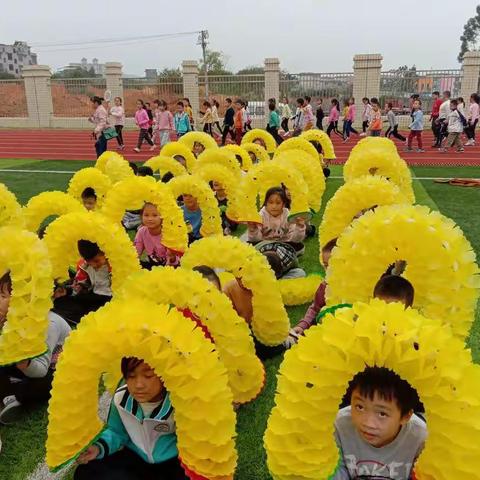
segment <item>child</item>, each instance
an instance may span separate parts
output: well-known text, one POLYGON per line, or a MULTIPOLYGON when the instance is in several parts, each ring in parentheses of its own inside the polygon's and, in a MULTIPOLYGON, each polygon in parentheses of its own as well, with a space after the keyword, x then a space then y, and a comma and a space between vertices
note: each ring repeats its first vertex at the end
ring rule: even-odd
POLYGON ((439 132, 439 124, 438 120, 440 112, 440 106, 442 105, 442 101, 439 97, 440 95, 439 91, 434 91, 432 94, 432 101, 433 99, 431 115, 430 117, 432 133, 433 133, 435 140, 433 147, 437 146, 437 140, 439 132))
POLYGON ((140 227, 135 237, 134 244, 140 258, 144 252, 147 255, 148 261, 141 261, 142 267, 149 270, 156 266, 179 266, 179 257, 169 250, 161 243, 162 237, 162 219, 159 214, 156 206, 150 203, 145 203, 141 213, 142 222, 143 226, 140 227))
POLYGON ((265 199, 260 214, 262 218, 262 225, 251 223, 248 224, 248 242, 257 243, 263 240, 275 240, 281 242, 292 242, 296 243, 301 242, 305 239, 305 220, 298 216, 293 223, 288 221, 289 211, 286 207, 288 199, 284 190, 280 187, 272 187, 266 193, 265 199))
POLYGON ((266 257, 269 264, 275 275, 277 280, 282 279, 289 279, 302 278, 306 276, 305 271, 298 266, 298 261, 297 252, 293 245, 288 243, 273 241, 264 241, 257 244, 255 247, 260 253, 266 257))
POLYGON ((473 93, 470 98, 469 115, 467 128, 465 128, 465 132, 467 136, 468 140, 464 146, 475 146, 475 134, 476 128, 480 115, 480 107, 479 105, 480 101, 480 97, 477 93, 473 93))
POLYGON ((92 105, 95 110, 91 117, 87 120, 95 125, 94 131, 92 132, 92 136, 95 140, 95 147, 97 158, 107 150, 108 141, 103 132, 108 126, 108 115, 106 110, 103 105, 103 98, 96 96, 91 98, 92 105))
POLYGON ((219 122, 218 107, 219 109, 220 105, 217 100, 213 99, 212 102, 212 115, 213 125, 217 127, 218 131, 221 136, 223 132, 219 122))
POLYGON ((391 370, 376 366, 367 368, 362 372, 357 374, 350 383, 346 396, 351 406, 339 410, 335 424, 335 438, 341 453, 341 460, 332 480, 344 480, 361 478, 406 479, 412 478, 414 465, 422 450, 427 436, 426 423, 413 413, 415 406, 419 404, 418 394, 408 383, 391 370))
POLYGON ((323 99, 321 98, 317 100, 316 117, 316 127, 321 130, 323 130, 323 126, 324 112, 323 107, 322 109, 323 99))
POLYGON ((370 101, 368 97, 364 97, 362 100, 363 105, 364 105, 362 113, 362 132, 359 136, 366 136, 366 134, 370 119, 372 110, 372 105, 371 107, 370 101))
POLYGON ((192 152, 194 154, 195 158, 198 158, 199 155, 205 151, 205 147, 202 143, 195 141, 193 145, 192 152))
POLYGON ((441 152, 447 152, 449 147, 456 146, 456 152, 463 152, 464 150, 463 145, 461 139, 461 135, 464 129, 464 124, 467 123, 465 118, 462 114, 458 109, 458 101, 453 98, 450 102, 450 108, 451 112, 447 115, 447 126, 448 136, 446 142, 446 147, 440 149, 441 152))
POLYGON ((90 447, 80 455, 77 461, 80 465, 74 473, 74 480, 109 479, 152 479, 187 480, 178 458, 177 440, 175 432, 174 412, 169 393, 165 388, 162 380, 149 365, 142 360, 135 357, 124 357, 121 362, 121 371, 126 384, 117 389, 113 397, 107 422, 107 427, 90 447))
POLYGON ((182 208, 185 221, 189 230, 189 244, 201 238, 200 230, 202 222, 202 214, 200 209, 196 198, 189 194, 185 194, 182 196, 183 200, 183 204, 182 208))
POLYGON ((381 136, 382 126, 382 119, 381 114, 380 107, 378 103, 372 103, 371 119, 369 128, 371 136, 376 137, 381 136))
POLYGON ((334 97, 331 102, 331 106, 328 118, 328 122, 327 133, 330 138, 330 136, 332 131, 339 136, 342 136, 338 130, 338 123, 340 112, 339 101, 334 97))
MULTIPOLYGON (((133 230, 137 230, 142 222, 141 218, 141 214, 142 210, 126 210, 122 220, 122 224, 126 231, 133 230)), ((154 176, 152 168, 144 165, 139 167, 135 166, 134 172, 136 176, 144 177, 149 176, 153 177, 154 176)))
POLYGON ((142 100, 137 100, 137 110, 135 114, 135 124, 140 128, 137 146, 134 150, 136 153, 140 152, 141 147, 144 140, 151 146, 149 151, 153 151, 155 148, 154 144, 149 133, 150 121, 144 104, 142 100))
POLYGON ((89 187, 88 187, 83 190, 83 191, 81 195, 82 202, 87 211, 93 211, 96 209, 97 201, 97 196, 93 188, 89 187))
POLYGON ((154 121, 152 109, 150 108, 150 104, 149 102, 145 102, 144 107, 147 113, 149 121, 149 125, 148 132, 151 138, 153 137, 153 125, 154 121))
MULTIPOLYGON (((65 341, 71 330, 65 320, 58 315, 50 311, 47 316, 49 322, 46 341, 47 345, 47 352, 35 358, 19 362, 13 365, 0 367, 0 424, 9 424, 14 422, 22 406, 26 404, 33 404, 49 400, 51 386, 57 360, 65 341)), ((8 272, 0 278, 0 332, 6 320, 12 293, 12 283, 10 273, 8 272)))
POLYGON ((384 275, 377 283, 374 288, 373 296, 382 300, 387 303, 396 302, 404 303, 405 308, 412 307, 414 300, 414 289, 411 283, 404 278, 398 275, 384 275))
POLYGON ((204 115, 203 116, 201 120, 204 124, 203 131, 211 136, 213 136, 212 125, 213 122, 212 109, 210 102, 206 101, 204 101, 202 105, 205 109, 204 115))
POLYGON ((314 124, 315 117, 314 116, 312 107, 310 101, 311 103, 311 97, 307 95, 305 97, 305 101, 303 106, 304 112, 304 122, 303 131, 305 131, 309 130, 313 128, 314 124))
POLYGON ((192 106, 190 102, 189 98, 183 98, 183 103, 185 111, 187 114, 189 118, 190 124, 190 130, 194 131, 194 119, 192 106))
POLYGON ((413 152, 412 143, 414 138, 417 138, 418 146, 417 152, 424 152, 423 148, 422 137, 422 133, 424 126, 424 118, 423 113, 421 109, 421 101, 416 99, 413 103, 412 123, 410 125, 411 130, 408 138, 408 142, 406 151, 413 152))
POLYGON ((111 269, 105 254, 99 249, 98 245, 87 240, 79 240, 77 245, 79 253, 82 258, 77 265, 77 271, 73 283, 71 291, 68 291, 64 288, 58 289, 55 293, 54 307, 53 311, 64 318, 72 325, 77 325, 83 316, 90 312, 95 311, 110 301, 112 297, 111 282, 111 269))
POLYGON ((356 117, 356 111, 355 100, 352 96, 348 101, 348 107, 345 118, 344 117, 344 122, 346 122, 345 127, 345 133, 344 142, 348 141, 351 133, 358 134, 358 133, 353 127, 353 123, 356 117))
POLYGON ((451 92, 447 90, 443 92, 443 100, 440 106, 439 110, 439 114, 437 122, 438 124, 438 135, 434 147, 438 147, 441 148, 443 140, 447 135, 447 128, 448 122, 447 118, 451 110, 450 107, 451 92))
POLYGON ((238 224, 229 220, 226 215, 226 210, 228 205, 228 201, 225 189, 222 184, 216 181, 212 181, 212 188, 215 193, 219 208, 221 212, 222 224, 223 231, 224 235, 232 235, 230 234, 238 228, 238 224))
POLYGON ((293 130, 294 128, 293 136, 299 136, 302 132, 304 128, 305 124, 305 112, 304 108, 305 102, 303 98, 297 98, 296 103, 297 107, 295 116, 293 117, 294 123, 293 130))
POLYGON ((154 100, 155 110, 154 115, 155 137, 157 133, 159 137, 160 148, 162 147, 170 142, 170 133, 176 129, 173 122, 173 117, 171 113, 168 109, 167 103, 163 100, 154 100))
POLYGON ((174 116, 174 126, 178 139, 190 131, 190 120, 188 114, 184 110, 184 104, 180 100, 177 104, 177 111, 174 116))
POLYGON ((222 146, 225 145, 228 134, 230 134, 233 141, 237 140, 236 139, 234 131, 234 124, 235 110, 232 105, 232 99, 228 97, 225 101, 225 106, 226 110, 225 112, 223 124, 222 141, 222 146))
POLYGON ((387 105, 387 120, 389 124, 389 127, 385 133, 385 137, 390 138, 391 135, 403 142, 405 142, 406 138, 398 132, 398 120, 393 110, 393 105, 390 101, 387 105))
POLYGON ((243 105, 243 113, 242 111, 243 116, 244 128, 244 132, 249 131, 247 130, 252 130, 252 126, 251 125, 252 121, 250 113, 248 106, 248 102, 244 100, 243 105))
POLYGON ((284 97, 281 112, 281 116, 282 118, 281 123, 281 127, 287 135, 288 131, 289 133, 289 128, 288 124, 289 120, 292 115, 291 109, 289 105, 288 97, 284 97))
POLYGON ((121 97, 114 97, 114 106, 110 109, 110 113, 114 118, 114 126, 117 133, 117 140, 120 150, 123 150, 125 147, 122 132, 125 122, 125 113, 124 109, 122 105, 122 101, 121 97))
POLYGON ((225 284, 221 291, 229 298, 235 310, 241 318, 242 317, 250 326, 253 316, 253 309, 252 302, 253 294, 251 290, 245 288, 240 278, 235 278, 225 284))
POLYGON ((269 108, 269 118, 268 123, 267 130, 274 138, 278 146, 283 142, 283 138, 279 135, 278 130, 280 127, 280 118, 275 108, 275 106, 271 101, 268 106, 269 108))
POLYGON ((236 144, 241 146, 241 142, 243 135, 243 111, 242 113, 243 104, 241 100, 236 100, 234 106, 235 111, 234 118, 235 140, 236 144))

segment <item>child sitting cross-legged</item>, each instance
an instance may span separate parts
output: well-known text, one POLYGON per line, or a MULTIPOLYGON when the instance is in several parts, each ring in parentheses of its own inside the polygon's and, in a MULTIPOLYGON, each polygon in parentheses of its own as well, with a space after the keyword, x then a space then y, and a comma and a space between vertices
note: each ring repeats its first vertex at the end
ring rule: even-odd
POLYGON ((97 244, 86 240, 78 240, 78 250, 82 260, 78 261, 76 274, 71 289, 61 288, 56 290, 54 296, 55 298, 53 311, 68 321, 71 325, 75 325, 79 323, 81 318, 88 313, 97 310, 111 300, 112 296, 111 283, 111 271, 110 266, 104 252, 100 250, 97 244))
POLYGON ((178 266, 179 262, 179 257, 173 252, 167 248, 162 243, 162 220, 156 206, 151 203, 145 203, 141 213, 142 225, 137 232, 134 242, 137 252, 140 258, 144 252, 147 256, 147 261, 141 261, 142 267, 149 270, 155 266, 163 266, 167 265, 174 266, 178 266))
POLYGON ((335 438, 341 453, 341 458, 335 474, 331 478, 335 480, 364 479, 407 480, 413 478, 414 465, 422 450, 427 436, 427 427, 425 422, 413 413, 415 406, 420 402, 417 393, 408 383, 391 370, 375 366, 369 367, 356 375, 350 383, 346 395, 349 405, 338 412, 335 424, 335 438))
POLYGON ((142 360, 134 357, 124 357, 121 362, 121 371, 126 384, 117 389, 111 404, 106 428, 99 437, 78 459, 79 466, 75 472, 74 480, 90 480, 94 479, 115 480, 187 480, 178 458, 177 440, 175 432, 174 412, 169 395, 161 379, 149 365, 142 360))

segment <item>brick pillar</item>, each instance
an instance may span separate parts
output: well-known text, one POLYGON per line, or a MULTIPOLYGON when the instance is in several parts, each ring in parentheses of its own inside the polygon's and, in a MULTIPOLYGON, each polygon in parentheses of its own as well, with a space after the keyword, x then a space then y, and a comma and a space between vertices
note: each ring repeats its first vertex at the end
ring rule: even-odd
POLYGON ((106 89, 111 91, 112 95, 111 103, 113 106, 113 101, 115 97, 119 97, 123 99, 123 94, 122 71, 122 64, 118 62, 107 62, 105 65, 106 89))
POLYGON ((268 99, 275 98, 278 105, 280 93, 280 62, 278 58, 266 58, 264 61, 264 67, 265 85, 264 89, 265 101, 265 119, 264 123, 268 122, 268 99))
POLYGON ((362 110, 361 105, 361 101, 364 96, 370 98, 375 97, 379 98, 380 94, 380 85, 382 61, 382 54, 362 54, 354 56, 354 70, 353 93, 357 107, 356 118, 356 122, 361 122, 362 110))
POLYGON ((50 67, 45 65, 34 65, 32 66, 24 66, 22 69, 22 75, 25 81, 25 88, 28 112, 29 120, 32 126, 39 128, 44 127, 50 127, 50 121, 53 114, 53 107, 50 80, 51 76, 50 67))
POLYGON ((198 65, 197 61, 191 60, 186 60, 182 62, 183 82, 183 93, 184 97, 189 98, 191 103, 194 117, 196 119, 198 118, 199 106, 199 85, 198 78, 199 74, 198 65))
POLYGON ((465 101, 466 107, 468 107, 470 102, 470 94, 478 92, 480 72, 480 52, 476 51, 472 52, 466 52, 463 61, 463 71, 461 87, 461 95, 465 101))

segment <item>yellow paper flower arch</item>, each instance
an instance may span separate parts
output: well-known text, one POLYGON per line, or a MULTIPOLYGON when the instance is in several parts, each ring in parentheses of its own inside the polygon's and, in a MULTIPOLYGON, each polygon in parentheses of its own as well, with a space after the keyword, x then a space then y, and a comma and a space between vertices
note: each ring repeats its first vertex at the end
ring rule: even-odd
POLYGON ((202 144, 206 150, 211 149, 218 149, 218 146, 214 138, 208 134, 204 132, 196 131, 191 131, 182 136, 178 141, 180 143, 185 145, 192 151, 195 142, 202 144))
POLYGON ((86 211, 83 205, 76 199, 67 193, 59 191, 47 191, 30 198, 27 204, 23 209, 23 214, 25 221, 25 228, 31 232, 36 233, 40 227, 42 222, 48 217, 52 215, 63 215, 67 213, 86 211))
POLYGON ((324 245, 331 240, 339 237, 344 230, 354 219, 354 217, 362 211, 377 206, 395 204, 407 204, 411 203, 400 190, 398 186, 383 177, 366 175, 355 179, 341 186, 335 193, 327 203, 319 229, 320 252, 324 245))
POLYGON ((241 141, 241 145, 251 143, 255 143, 255 140, 260 139, 265 143, 265 148, 268 154, 274 153, 277 147, 276 141, 272 135, 266 131, 261 129, 255 128, 245 133, 241 141))
POLYGON ((97 197, 97 208, 101 208, 103 204, 105 197, 112 186, 112 183, 109 177, 103 173, 100 169, 92 167, 87 167, 76 172, 70 180, 67 193, 81 202, 81 196, 84 190, 88 187, 93 188, 97 197))
POLYGON ((206 150, 198 156, 197 161, 192 172, 195 173, 197 169, 202 167, 203 165, 210 164, 221 165, 228 169, 239 179, 241 175, 241 169, 239 164, 233 152, 228 150, 216 149, 215 150, 211 149, 212 150, 206 150))
POLYGON ((396 151, 392 151, 389 145, 384 143, 383 140, 379 143, 371 141, 367 143, 365 148, 361 148, 351 152, 343 170, 345 182, 348 182, 356 178, 367 175, 376 175, 385 177, 399 186, 401 190, 410 202, 415 202, 415 197, 413 191, 411 173, 405 161, 401 159, 396 151))
POLYGON ((186 167, 189 172, 191 172, 196 162, 195 156, 190 148, 186 145, 177 141, 175 142, 171 142, 163 146, 161 150, 161 155, 167 156, 171 157, 180 156, 184 158, 186 162, 186 167))
POLYGON ((320 275, 313 274, 302 278, 278 280, 278 283, 284 304, 288 306, 302 305, 312 301, 319 286, 323 279, 320 275))
POLYGON ((22 214, 22 209, 20 205, 17 200, 16 196, 2 183, 0 183, 0 227, 10 225, 10 226, 23 227, 24 221, 22 214))
POLYGON ((213 163, 205 163, 196 168, 195 174, 206 182, 215 181, 219 183, 224 187, 228 200, 228 204, 226 213, 228 218, 239 223, 240 219, 240 214, 241 204, 244 200, 242 196, 239 193, 239 189, 238 178, 228 169, 222 165, 213 163))
POLYGON ((107 175, 113 184, 130 177, 134 177, 134 173, 127 160, 118 153, 107 151, 98 158, 95 167, 107 175))
POLYGON ((296 170, 301 174, 308 187, 308 202, 310 207, 314 212, 318 212, 320 210, 322 199, 326 186, 324 174, 320 164, 316 165, 311 162, 310 155, 302 150, 293 150, 286 150, 275 156, 274 161, 285 166, 287 169, 296 170))
POLYGON ((268 264, 266 258, 250 245, 244 243, 234 237, 222 237, 216 236, 202 239, 192 244, 189 249, 182 258, 182 266, 190 269, 199 265, 207 265, 213 268, 223 268, 233 273, 235 277, 241 278, 243 285, 254 293, 252 303, 253 307, 252 330, 257 339, 265 345, 278 345, 288 336, 289 322, 274 275, 268 264))
POLYGON ((161 176, 165 175, 166 173, 170 173, 174 176, 177 176, 187 174, 187 170, 178 161, 171 157, 162 154, 153 157, 146 161, 144 165, 150 167, 154 172, 158 170, 161 176))
POLYGON ((242 143, 241 146, 247 153, 253 153, 258 163, 271 160, 270 156, 269 155, 266 150, 262 146, 255 143, 242 143))
POLYGON ((53 292, 53 280, 50 262, 48 260, 48 252, 43 242, 33 233, 11 226, 0 227, 0 278, 9 270, 12 282, 12 295, 7 316, 7 321, 0 332, 0 365, 8 365, 43 354, 47 348, 45 341, 48 327, 47 315, 52 305, 51 297, 53 292))
POLYGON ((282 142, 278 147, 274 154, 274 158, 279 155, 279 154, 289 150, 301 150, 305 152, 310 155, 312 163, 321 167, 321 163, 319 155, 316 149, 310 142, 303 138, 299 137, 293 137, 282 142))
MULTIPOLYGON (((228 208, 233 208, 234 213, 230 213, 235 221, 240 223, 241 222, 262 223, 262 219, 257 208, 257 200, 259 185, 251 180, 248 174, 242 178, 238 184, 237 194, 234 198, 233 204, 228 208)), ((250 171, 254 170, 256 166, 254 166, 250 171)))
POLYGON ((480 371, 478 366, 473 364, 469 350, 441 324, 427 319, 411 309, 404 310, 401 304, 388 304, 374 299, 370 304, 357 303, 351 308, 340 309, 325 318, 323 324, 310 328, 294 347, 287 352, 279 371, 275 405, 269 418, 264 439, 268 466, 275 479, 282 480, 314 480, 331 478, 338 466, 339 452, 334 439, 334 424, 338 408, 350 380, 367 366, 384 367, 394 371, 416 389, 426 409, 428 437, 425 447, 415 466, 416 477, 420 479, 448 480, 456 478, 476 478, 480 446, 475 440, 480 434, 480 408, 477 393, 480 388, 480 371))
POLYGON ((314 141, 320 143, 323 151, 323 156, 327 159, 331 160, 336 159, 336 157, 332 141, 325 131, 315 129, 311 129, 303 132, 300 137, 310 142, 314 141))
MULTIPOLYGON (((240 403, 248 402, 257 397, 264 385, 264 367, 256 355, 253 341, 248 327, 244 320, 238 316, 228 298, 224 295, 210 282, 202 277, 200 273, 181 268, 164 267, 141 272, 128 278, 117 298, 141 298, 155 303, 172 304, 181 309, 189 309, 193 314, 197 315, 208 330, 212 337, 220 359, 226 367, 234 401, 240 403)), ((111 385, 115 388, 118 383, 119 378, 116 374, 111 385)), ((114 372, 118 373, 118 365, 114 372)))
POLYGON ((371 149, 379 148, 389 152, 398 153, 397 147, 393 141, 388 138, 382 137, 378 137, 366 136, 357 142, 352 149, 351 152, 355 153, 355 154, 363 151, 367 151, 371 149))
POLYGON ((415 290, 415 307, 420 309, 426 316, 440 320, 446 325, 451 325, 453 334, 462 339, 467 336, 471 326, 480 289, 480 271, 475 261, 475 253, 460 229, 452 220, 423 206, 391 205, 379 207, 356 220, 340 236, 330 259, 326 279, 328 285, 326 295, 328 305, 357 301, 366 301, 372 297, 374 286, 390 264, 398 260, 405 260, 407 265, 404 275, 412 284, 415 290))
POLYGON ((124 160, 123 156, 118 153, 119 152, 111 151, 107 150, 97 158, 95 165, 95 168, 99 169, 101 172, 105 173, 106 171, 106 166, 108 162, 112 159, 119 161, 124 160))
POLYGON ((91 212, 76 212, 63 215, 54 221, 47 227, 44 239, 48 249, 48 253, 52 266, 53 277, 62 279, 66 277, 67 270, 70 265, 76 265, 80 258, 77 246, 78 240, 82 239, 97 243, 100 249, 105 253, 112 270, 112 291, 115 293, 130 274, 140 270, 140 266, 135 249, 125 230, 118 225, 110 221, 102 214, 91 212))
POLYGON ((255 185, 260 195, 261 202, 263 202, 265 194, 269 187, 279 186, 283 183, 289 191, 291 195, 291 203, 290 214, 293 215, 309 212, 308 195, 308 186, 300 173, 295 169, 288 168, 275 162, 264 162, 254 166, 245 177, 245 181, 250 181, 255 185))
POLYGON ((176 202, 176 199, 167 185, 157 182, 151 177, 137 177, 133 176, 114 185, 108 194, 103 207, 101 211, 111 222, 120 224, 126 210, 134 210, 142 208, 145 202, 153 203, 157 208, 163 220, 162 233, 162 244, 171 249, 178 252, 182 252, 186 250, 188 243, 188 234, 182 211, 176 202))
POLYGON ((241 169, 244 171, 248 171, 252 167, 253 163, 248 153, 248 151, 241 146, 234 144, 229 144, 220 148, 220 151, 226 150, 231 152, 241 157, 242 162, 241 169))
POLYGON ((204 237, 215 235, 222 235, 222 229, 220 213, 217 201, 207 182, 204 181, 200 176, 194 175, 182 175, 184 176, 174 177, 167 185, 175 198, 185 194, 191 195, 197 199, 202 215, 202 221, 200 230, 200 234, 204 237))
POLYGON ((97 402, 98 380, 106 366, 117 365, 118 370, 122 356, 134 356, 142 359, 151 366, 162 379, 174 406, 178 450, 181 461, 189 471, 208 479, 233 479, 237 456, 235 448, 235 416, 232 406, 232 397, 225 368, 200 329, 193 329, 192 322, 175 309, 140 299, 129 299, 125 301, 115 300, 99 310, 86 316, 76 330, 72 332, 65 344, 63 352, 58 362, 49 405, 49 418, 46 461, 49 468, 57 468, 74 458, 99 436, 104 427, 97 414, 97 402), (79 372, 79 365, 89 366, 79 372))

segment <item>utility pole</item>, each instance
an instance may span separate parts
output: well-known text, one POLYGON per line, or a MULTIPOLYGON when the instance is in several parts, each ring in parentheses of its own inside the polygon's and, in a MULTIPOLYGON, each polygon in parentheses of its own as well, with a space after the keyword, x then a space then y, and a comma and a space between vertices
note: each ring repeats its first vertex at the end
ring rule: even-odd
POLYGON ((201 45, 202 49, 204 66, 205 82, 205 96, 207 100, 209 96, 208 77, 207 53, 207 47, 208 43, 207 41, 209 37, 208 30, 202 30, 199 35, 197 45, 201 45))

